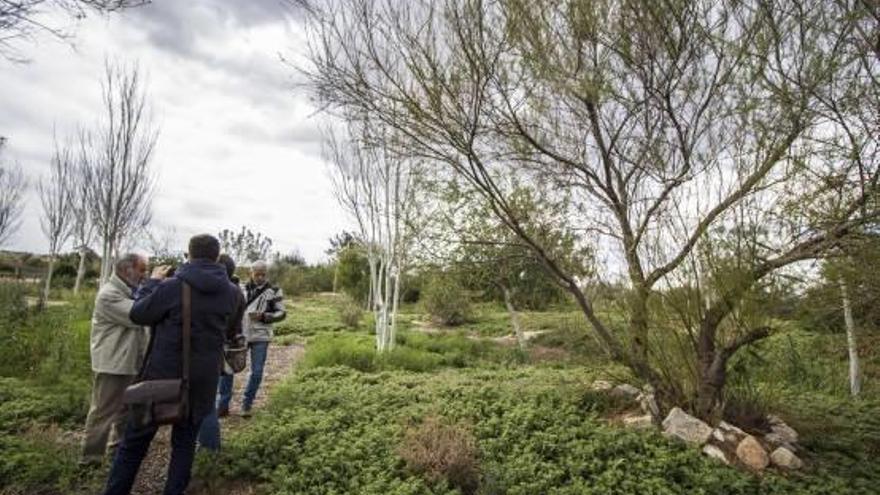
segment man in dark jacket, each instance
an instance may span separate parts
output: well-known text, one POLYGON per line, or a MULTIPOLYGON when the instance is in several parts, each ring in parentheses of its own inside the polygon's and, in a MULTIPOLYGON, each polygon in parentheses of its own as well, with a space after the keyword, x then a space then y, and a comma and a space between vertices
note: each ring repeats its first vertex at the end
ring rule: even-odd
MULTIPOLYGON (((191 239, 189 245, 189 262, 180 267, 173 277, 167 279, 168 267, 156 267, 152 276, 137 292, 130 316, 132 322, 153 327, 152 342, 142 375, 145 380, 181 378, 182 372, 182 290, 184 282, 192 288, 191 309, 191 343, 189 389, 189 418, 172 426, 172 451, 164 495, 182 495, 189 482, 198 431, 202 420, 212 409, 223 359, 222 353, 227 323, 235 306, 236 298, 224 266, 217 263, 220 249, 218 239, 208 235, 198 235, 191 239)), ((130 420, 123 440, 115 456, 104 495, 125 495, 129 494, 140 465, 158 428, 154 426, 140 427, 130 420)))

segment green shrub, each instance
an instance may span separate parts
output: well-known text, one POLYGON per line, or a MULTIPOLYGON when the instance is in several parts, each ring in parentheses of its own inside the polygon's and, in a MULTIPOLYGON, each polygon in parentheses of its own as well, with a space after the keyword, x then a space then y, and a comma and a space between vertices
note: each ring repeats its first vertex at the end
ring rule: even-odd
POLYGON ((422 296, 425 309, 430 316, 441 324, 449 326, 459 325, 468 320, 470 304, 467 294, 455 277, 447 274, 438 273, 428 281, 427 286, 422 296))
POLYGON ((78 466, 79 446, 72 442, 59 444, 57 438, 61 433, 57 428, 50 427, 29 431, 26 437, 14 437, 0 433, 0 472, 0 493, 11 495, 42 494, 75 494, 98 493, 106 475, 105 471, 78 466))
POLYGON ((64 306, 50 307, 40 312, 17 309, 13 314, 7 311, 6 316, 0 315, 0 350, 0 376, 36 377, 51 383, 63 376, 90 374, 89 340, 90 322, 94 293, 89 293, 68 302, 64 306))
POLYGON ((585 404, 584 384, 592 381, 590 374, 574 369, 562 373, 548 369, 446 371, 432 374, 397 372, 366 374, 340 368, 301 371, 275 389, 267 413, 228 437, 215 467, 226 478, 263 483, 265 493, 328 494, 332 493, 385 494, 459 494, 463 491, 446 480, 431 483, 408 468, 400 448, 413 421, 429 416, 445 417, 449 424, 470 424, 481 469, 477 493, 519 495, 545 493, 564 495, 601 494, 722 494, 736 495, 775 494, 870 493, 867 482, 879 482, 876 463, 863 465, 862 480, 827 472, 818 477, 803 475, 785 479, 770 471, 761 478, 724 466, 702 456, 699 451, 664 439, 661 435, 640 433, 611 427, 585 404))
POLYGON ((377 357, 379 367, 384 370, 403 370, 415 372, 426 372, 431 371, 439 367, 443 362, 442 357, 425 351, 408 347, 398 346, 391 350, 380 354, 377 357))
POLYGON ((346 366, 359 371, 368 372, 376 370, 376 352, 372 340, 366 337, 343 335, 323 335, 310 341, 306 355, 303 361, 303 367, 308 368, 342 366, 346 366))
POLYGON ((12 282, 0 282, 0 326, 8 327, 19 324, 28 315, 28 308, 25 298, 26 290, 23 284, 12 282))
POLYGON ((370 279, 368 259, 362 246, 358 245, 351 245, 340 251, 338 255, 337 268, 337 283, 340 290, 360 303, 366 303, 369 294, 370 286, 370 279))
POLYGON ((347 299, 339 306, 340 318, 343 324, 350 329, 358 329, 363 318, 363 308, 353 300, 347 299))

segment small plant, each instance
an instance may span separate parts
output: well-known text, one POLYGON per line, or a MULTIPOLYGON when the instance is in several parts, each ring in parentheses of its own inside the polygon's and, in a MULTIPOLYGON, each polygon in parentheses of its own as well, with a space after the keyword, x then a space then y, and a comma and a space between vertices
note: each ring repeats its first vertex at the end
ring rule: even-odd
POLYGON ((340 317, 343 324, 349 329, 356 330, 360 325, 363 318, 363 310, 354 300, 347 298, 340 308, 340 317))
POLYGON ((403 441, 399 449, 399 453, 406 463, 407 469, 425 478, 429 483, 434 484, 445 481, 451 486, 458 488, 465 494, 475 493, 479 483, 479 474, 476 441, 468 425, 460 423, 448 424, 437 416, 428 416, 418 425, 409 428, 405 433, 403 441))
POLYGON ((460 283, 452 276, 445 274, 437 274, 430 280, 423 296, 425 310, 437 321, 444 325, 451 326, 459 325, 467 321, 470 311, 470 303, 466 293, 460 283))

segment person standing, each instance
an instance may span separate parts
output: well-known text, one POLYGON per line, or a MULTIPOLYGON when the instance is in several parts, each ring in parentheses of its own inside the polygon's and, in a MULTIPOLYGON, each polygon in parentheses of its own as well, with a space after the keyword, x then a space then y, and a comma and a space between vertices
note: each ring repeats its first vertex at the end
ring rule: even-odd
MULTIPOLYGON (((220 371, 223 364, 223 345, 227 323, 235 304, 235 290, 229 282, 225 267, 217 263, 220 247, 217 239, 209 235, 197 235, 189 241, 189 262, 181 266, 173 277, 168 277, 169 267, 160 266, 154 269, 151 279, 144 283, 136 293, 130 316, 137 324, 153 326, 152 344, 142 376, 144 380, 177 379, 183 376, 182 353, 183 290, 186 283, 191 289, 191 326, 190 369, 188 379, 188 416, 172 425, 171 438, 171 453, 164 495, 179 495, 184 493, 190 479, 195 450, 196 437, 202 420, 213 409, 220 371)), ((140 466, 158 429, 155 423, 143 426, 129 419, 124 437, 116 452, 105 489, 104 495, 129 495, 140 466)))
MULTIPOLYGON (((243 325, 244 334, 250 351, 250 375, 245 389, 241 407, 241 416, 250 417, 253 404, 261 383, 269 345, 274 335, 273 324, 283 320, 286 316, 283 301, 283 293, 280 288, 272 285, 268 279, 268 267, 264 261, 256 261, 251 268, 251 278, 245 286, 246 307, 243 325)), ((234 379, 232 375, 224 375, 221 380, 218 413, 220 417, 228 415, 232 394, 234 379)))
POLYGON ((95 302, 90 337, 90 348, 91 364, 94 375, 89 412, 86 420, 81 462, 85 464, 102 462, 106 452, 115 450, 124 430, 127 419, 122 399, 125 389, 134 382, 139 371, 148 345, 149 335, 147 330, 130 319, 129 314, 133 304, 133 292, 145 275, 147 267, 146 258, 136 254, 126 254, 116 263, 114 273, 98 292, 95 302))
MULTIPOLYGON (((226 338, 226 345, 234 348, 243 347, 242 321, 245 308, 245 300, 238 283, 238 279, 235 275, 236 266, 234 260, 228 255, 224 254, 220 256, 219 261, 225 268, 236 297, 235 307, 231 317, 227 323, 226 338)), ((205 418, 201 426, 198 437, 198 443, 200 447, 210 451, 219 451, 221 443, 221 434, 217 406, 205 418)), ((221 387, 224 376, 230 376, 235 372, 224 364, 224 369, 221 373, 221 387)))

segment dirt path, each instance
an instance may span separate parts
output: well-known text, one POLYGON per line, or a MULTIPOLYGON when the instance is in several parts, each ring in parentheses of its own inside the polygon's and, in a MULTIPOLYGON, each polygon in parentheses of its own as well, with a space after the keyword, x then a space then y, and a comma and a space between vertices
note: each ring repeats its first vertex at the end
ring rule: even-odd
MULTIPOLYGON (((131 495, 152 495, 161 493, 164 486, 170 451, 170 427, 162 427, 153 442, 147 457, 142 465, 131 495)), ((285 346, 275 345, 270 347, 267 360, 262 384, 255 400, 254 408, 258 409, 264 406, 267 399, 267 393, 276 383, 290 373, 294 365, 304 355, 304 348, 299 345, 293 345, 285 346)), ((241 396, 249 374, 245 372, 236 376, 235 388, 230 416, 221 420, 221 438, 231 430, 246 426, 247 420, 243 419, 238 415, 241 396)))

